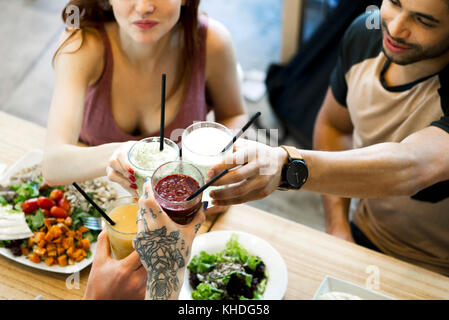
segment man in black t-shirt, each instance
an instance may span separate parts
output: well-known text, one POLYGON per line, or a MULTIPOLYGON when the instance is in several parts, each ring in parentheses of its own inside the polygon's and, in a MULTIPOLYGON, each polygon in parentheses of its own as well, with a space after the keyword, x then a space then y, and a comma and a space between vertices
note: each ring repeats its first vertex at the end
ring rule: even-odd
POLYGON ((330 87, 316 122, 314 141, 315 149, 324 151, 312 151, 283 148, 272 148, 256 143, 237 145, 236 154, 211 170, 210 176, 225 168, 235 168, 215 185, 238 184, 212 193, 215 205, 229 205, 261 199, 276 190, 288 177, 291 161, 297 158, 303 158, 308 168, 308 180, 301 170, 292 173, 302 176, 304 189, 323 194, 326 217, 326 230, 331 234, 361 244, 403 260, 449 275, 449 0, 383 0, 380 16, 382 29, 369 29, 372 15, 365 15, 358 18, 347 31, 342 42, 338 62, 331 77, 330 87), (352 228, 349 220, 350 198, 360 199, 353 213, 352 228), (242 157, 246 160, 240 168, 235 167, 242 164, 242 157))

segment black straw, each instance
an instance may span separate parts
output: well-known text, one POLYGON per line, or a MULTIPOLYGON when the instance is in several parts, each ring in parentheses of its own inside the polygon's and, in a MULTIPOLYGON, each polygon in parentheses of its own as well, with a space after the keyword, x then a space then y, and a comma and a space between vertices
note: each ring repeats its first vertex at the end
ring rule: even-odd
POLYGON ((81 194, 102 216, 112 225, 114 225, 116 224, 100 207, 84 192, 76 182, 73 182, 72 184, 81 194))
POLYGON ((161 114, 160 133, 160 151, 164 151, 164 137, 165 117, 165 106, 166 86, 166 74, 162 74, 162 81, 161 100, 161 114))
POLYGON ((222 151, 222 153, 229 149, 242 134, 252 125, 261 114, 261 112, 257 112, 256 114, 251 117, 251 118, 239 132, 234 136, 232 140, 222 151))
POLYGON ((211 185, 228 173, 229 171, 230 170, 226 169, 221 172, 221 173, 214 177, 207 183, 205 184, 197 190, 190 196, 185 200, 188 201, 192 200, 200 194, 211 185))

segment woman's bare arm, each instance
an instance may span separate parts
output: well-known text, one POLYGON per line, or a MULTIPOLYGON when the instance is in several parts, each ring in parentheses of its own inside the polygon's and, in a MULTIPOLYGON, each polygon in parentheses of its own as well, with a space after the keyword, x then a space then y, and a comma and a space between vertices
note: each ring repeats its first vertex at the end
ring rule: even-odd
POLYGON ((95 147, 86 148, 77 146, 82 123, 86 93, 88 86, 94 83, 101 73, 103 65, 103 47, 99 39, 87 31, 84 36, 84 41, 81 46, 81 32, 77 32, 55 60, 56 81, 48 121, 48 125, 43 166, 43 175, 46 182, 53 185, 60 184, 68 184, 74 181, 82 181, 106 175, 107 161, 119 144, 114 143, 95 147))

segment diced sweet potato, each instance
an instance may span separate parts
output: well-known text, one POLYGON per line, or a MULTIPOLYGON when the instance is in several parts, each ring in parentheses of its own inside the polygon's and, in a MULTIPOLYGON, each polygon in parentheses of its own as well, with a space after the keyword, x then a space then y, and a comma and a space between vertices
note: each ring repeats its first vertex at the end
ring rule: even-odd
POLYGON ((33 236, 29 238, 28 237, 28 242, 27 244, 28 248, 32 248, 34 245, 35 241, 35 237, 33 236))
POLYGON ((65 237, 62 241, 62 247, 65 249, 67 249, 74 246, 74 238, 72 237, 65 237))
POLYGON ((25 247, 21 247, 21 249, 22 255, 26 255, 25 256, 29 254, 30 252, 29 248, 25 247))
POLYGON ((40 247, 36 247, 33 251, 33 253, 42 258, 43 257, 46 255, 47 251, 45 248, 40 247))
POLYGON ((53 243, 58 244, 62 243, 63 239, 62 235, 61 237, 60 237, 53 239, 52 243, 53 241, 53 243))
POLYGON ((56 219, 54 218, 45 218, 44 221, 44 225, 48 228, 46 229, 50 229, 50 228, 56 221, 56 219))
POLYGON ((78 261, 77 259, 81 256, 84 257, 85 251, 82 249, 76 249, 74 253, 73 252, 72 257, 75 261, 79 262, 78 261))
POLYGON ((47 251, 48 258, 49 257, 57 258, 55 257, 57 257, 57 253, 56 248, 55 250, 49 251, 47 251))
POLYGON ((51 242, 54 238, 54 236, 52 232, 51 233, 51 229, 49 232, 48 231, 44 238, 46 240, 44 241, 51 242))
POLYGON ((47 265, 49 266, 53 265, 55 261, 53 257, 49 257, 44 260, 47 265))
POLYGON ((68 230, 69 232, 69 229, 66 224, 62 223, 59 223, 57 226, 61 229, 62 233, 65 234, 68 230))
POLYGON ((80 231, 82 233, 84 233, 88 231, 89 231, 89 229, 83 226, 82 226, 77 230, 80 231))
POLYGON ((58 264, 62 267, 66 266, 68 264, 67 260, 67 256, 66 255, 62 255, 58 257, 57 260, 58 260, 58 264))
POLYGON ((66 219, 58 218, 57 221, 58 224, 63 223, 64 223, 64 220, 66 219))
POLYGON ((51 243, 48 243, 46 246, 47 251, 55 251, 56 249, 56 245, 51 243))
POLYGON ((35 232, 34 241, 37 243, 39 243, 39 241, 44 240, 45 236, 45 233, 41 232, 35 232))
POLYGON ((54 238, 60 237, 62 234, 63 233, 60 227, 56 225, 52 226, 50 230, 48 231, 52 233, 54 238))
POLYGON ((58 245, 57 248, 57 252, 58 256, 61 256, 65 251, 65 250, 62 246, 58 245))
POLYGON ((85 256, 81 255, 74 260, 77 262, 79 262, 83 260, 85 258, 83 257, 85 256))
POLYGON ((85 251, 90 250, 90 243, 89 239, 86 238, 81 240, 82 247, 85 251))
POLYGON ((75 231, 71 230, 69 230, 66 234, 67 237, 74 237, 75 235, 75 231))
POLYGON ((75 251, 75 248, 72 246, 70 246, 67 250, 66 252, 69 257, 72 257, 75 251))
POLYGON ((81 241, 82 239, 82 234, 78 229, 75 233, 74 237, 77 241, 81 241))
POLYGON ((43 239, 41 240, 37 243, 38 245, 38 247, 44 248, 46 244, 46 241, 43 239))
POLYGON ((33 262, 38 263, 40 262, 40 259, 38 255, 34 254, 30 254, 28 257, 29 260, 33 262))
POLYGON ((71 217, 67 217, 64 221, 64 222, 67 226, 71 226, 73 221, 71 217))

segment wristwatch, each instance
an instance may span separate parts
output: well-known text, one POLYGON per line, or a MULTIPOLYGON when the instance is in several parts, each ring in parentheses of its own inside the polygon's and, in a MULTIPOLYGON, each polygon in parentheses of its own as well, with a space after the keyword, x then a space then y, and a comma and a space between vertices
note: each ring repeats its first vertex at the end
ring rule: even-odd
POLYGON ((278 189, 281 190, 298 190, 306 183, 308 176, 308 169, 307 165, 299 151, 295 147, 281 146, 288 154, 288 162, 284 166, 282 170, 281 179, 281 183, 278 189))

